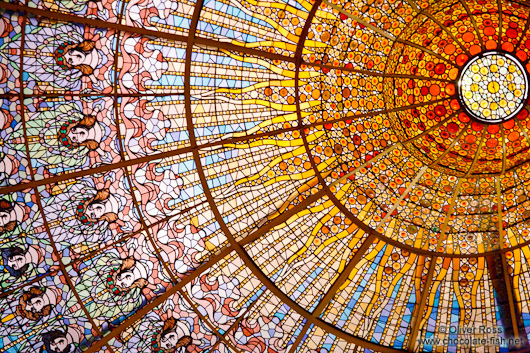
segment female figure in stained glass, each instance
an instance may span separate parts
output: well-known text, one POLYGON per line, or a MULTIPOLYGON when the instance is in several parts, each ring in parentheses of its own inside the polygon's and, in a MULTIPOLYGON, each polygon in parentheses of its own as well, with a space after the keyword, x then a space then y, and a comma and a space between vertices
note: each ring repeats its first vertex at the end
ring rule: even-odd
POLYGON ((78 344, 84 340, 84 334, 83 330, 79 325, 74 324, 68 326, 66 329, 62 328, 56 328, 47 331, 41 334, 41 338, 43 344, 39 353, 73 353, 82 352, 78 344))
POLYGON ((64 248, 98 244, 112 240, 121 233, 137 230, 140 226, 132 208, 132 200, 129 194, 123 192, 122 175, 112 172, 100 178, 86 178, 65 187, 59 186, 48 188, 48 194, 44 194, 42 199, 45 215, 51 219, 59 219, 59 223, 50 226, 50 232, 56 244, 64 248))
POLYGON ((119 73, 114 72, 115 43, 118 38, 114 31, 85 27, 77 25, 65 24, 58 25, 51 28, 46 23, 32 20, 26 35, 30 46, 27 54, 24 68, 32 79, 33 83, 28 83, 32 89, 35 84, 38 90, 49 90, 49 86, 59 89, 63 89, 75 91, 92 90, 106 93, 111 92, 115 83, 123 89, 133 92, 146 91, 149 84, 153 81, 158 80, 167 68, 167 63, 159 50, 150 48, 147 39, 127 33, 123 34, 119 37, 120 42, 118 49, 121 54, 116 65, 119 73))
POLYGON ((69 70, 75 69, 80 71, 83 76, 89 76, 93 74, 98 65, 101 60, 95 47, 95 42, 90 40, 85 40, 80 43, 76 43, 72 41, 63 42, 54 52, 57 63, 62 69, 69 70))
POLYGON ((165 303, 153 311, 144 316, 137 324, 133 332, 122 332, 119 339, 123 342, 126 342, 127 351, 133 353, 172 353, 199 352, 213 346, 217 339, 213 333, 204 324, 197 315, 185 302, 179 295, 174 295, 165 301, 165 303))
MULTIPOLYGON (((200 352, 215 345, 217 337, 200 318, 198 314, 193 310, 182 296, 177 294, 168 298, 165 302, 141 319, 133 331, 123 332, 120 336, 120 340, 127 343, 128 352, 140 353, 149 352, 156 353, 183 352, 200 352)), ((192 295, 191 300, 198 305, 196 310, 226 331, 235 321, 239 311, 233 307, 235 302, 240 298, 239 283, 236 279, 230 279, 225 276, 221 276, 210 278, 205 274, 198 278, 194 279, 191 286, 187 291, 192 295)))
POLYGON ((84 224, 93 224, 101 221, 109 223, 117 222, 118 216, 116 212, 120 207, 120 201, 113 194, 112 196, 107 188, 102 190, 98 190, 94 196, 90 198, 85 198, 78 204, 77 211, 77 217, 80 222, 84 224))
POLYGON ((5 199, 0 199, 0 238, 4 239, 5 237, 9 237, 16 229, 18 225, 22 222, 27 219, 30 211, 28 207, 22 203, 16 202, 11 202, 5 199))
MULTIPOLYGON (((112 144, 109 140, 113 139, 116 133, 114 126, 108 117, 112 102, 102 100, 94 110, 94 115, 83 114, 83 104, 79 102, 66 103, 42 108, 46 110, 29 115, 29 119, 25 122, 27 138, 27 142, 32 160, 36 168, 42 166, 52 174, 57 174, 76 168, 87 168, 103 163, 112 163, 119 159, 119 153, 112 148, 112 144), (103 104, 110 105, 110 107, 102 107, 103 104)), ((24 141, 24 130, 21 124, 16 128, 8 142, 16 149, 25 153, 26 145, 24 141)))
MULTIPOLYGON (((178 321, 173 318, 169 318, 164 324, 161 332, 157 331, 153 338, 155 343, 151 346, 160 347, 163 353, 168 353, 173 352, 184 353, 192 343, 189 327, 185 321, 178 321)), ((157 353, 161 353, 159 349, 157 353)))
POLYGON ((113 56, 108 46, 109 36, 113 35, 104 29, 93 29, 79 25, 61 24, 54 26, 48 26, 48 24, 37 19, 31 19, 28 24, 28 29, 26 36, 28 47, 28 53, 25 57, 24 68, 30 78, 27 83, 30 88, 39 91, 45 91, 55 89, 77 91, 84 89, 90 89, 105 92, 110 92, 112 88, 112 69, 113 56))
MULTIPOLYGON (((142 307, 152 298, 165 290, 165 288, 155 285, 152 279, 154 263, 144 260, 138 260, 132 257, 122 258, 114 252, 109 252, 100 256, 91 263, 85 263, 79 269, 80 276, 76 285, 76 289, 85 306, 93 318, 104 321, 110 326, 117 325, 130 315, 142 307)), ((67 306, 74 317, 80 314, 77 299, 72 295, 68 300, 67 306)))
POLYGON ((146 264, 135 260, 132 258, 126 258, 119 268, 110 269, 110 276, 107 281, 107 288, 111 290, 114 294, 120 294, 124 292, 129 291, 135 288, 139 288, 141 289, 147 287, 150 270, 146 264))
POLYGON ((64 124, 63 127, 60 131, 62 139, 63 145, 74 147, 86 146, 90 150, 95 150, 99 144, 98 140, 102 137, 98 135, 98 131, 94 129, 94 127, 96 120, 94 116, 87 116, 77 122, 75 121, 69 121, 69 124, 64 124))
POLYGON ((0 249, 2 266, 3 272, 0 273, 0 287, 4 289, 9 287, 15 283, 24 281, 38 274, 38 267, 44 260, 45 251, 35 246, 31 246, 26 249, 18 246, 11 246, 0 249))
POLYGON ((51 313, 52 309, 58 302, 60 300, 62 291, 58 288, 50 287, 46 288, 32 287, 19 298, 19 305, 17 305, 16 313, 21 317, 36 321, 42 317, 49 315, 51 313))
POLYGON ((3 298, 0 303, 0 310, 1 314, 0 321, 0 335, 3 339, 0 342, 0 347, 8 351, 10 347, 20 347, 27 343, 27 337, 32 337, 36 336, 46 328, 60 321, 62 307, 60 303, 62 299, 62 291, 59 287, 43 285, 44 286, 33 285, 28 289, 24 289, 21 295, 17 294, 3 298))

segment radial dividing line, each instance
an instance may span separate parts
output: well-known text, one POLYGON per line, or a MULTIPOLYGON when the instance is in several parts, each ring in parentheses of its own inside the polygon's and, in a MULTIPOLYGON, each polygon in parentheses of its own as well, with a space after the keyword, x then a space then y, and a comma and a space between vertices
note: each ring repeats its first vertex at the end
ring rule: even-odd
POLYGON ((218 339, 220 341, 221 341, 231 349, 235 352, 242 353, 242 351, 233 346, 231 342, 229 341, 222 335, 219 332, 207 318, 195 307, 194 303, 188 296, 186 292, 179 288, 178 292, 184 299, 192 309, 195 313, 214 334, 218 339))
POLYGON ((337 122, 353 120, 361 118, 369 117, 373 117, 373 116, 391 113, 403 111, 425 106, 431 104, 436 104, 447 100, 447 98, 443 98, 434 101, 424 102, 416 104, 400 107, 389 109, 379 110, 366 113, 357 114, 350 117, 345 116, 341 118, 333 119, 328 120, 306 125, 299 125, 305 128, 310 128, 314 126, 321 125, 331 124, 337 122))
MULTIPOLYGON (((88 175, 92 175, 126 167, 150 162, 167 158, 173 157, 193 152, 191 146, 178 149, 132 159, 123 160, 117 163, 111 164, 103 164, 97 167, 80 170, 62 174, 57 176, 36 180, 26 183, 21 183, 14 185, 0 188, 0 194, 6 194, 15 192, 38 186, 57 183, 66 180, 78 178, 88 175)), ((292 127, 290 128, 277 130, 261 134, 249 135, 239 137, 226 140, 220 140, 202 145, 197 148, 204 149, 219 146, 226 144, 235 143, 263 137, 268 137, 295 130, 299 130, 299 127, 292 127)))
MULTIPOLYGON (((78 259, 67 264, 68 266, 72 266, 77 263, 79 263, 91 257, 93 257, 104 250, 106 250, 115 246, 120 243, 125 241, 130 238, 136 235, 141 233, 145 229, 140 229, 138 230, 124 235, 124 236, 108 245, 97 249, 84 255, 78 259)), ((184 214, 191 211, 199 206, 203 205, 207 201, 203 201, 195 205, 188 207, 177 213, 173 215, 164 218, 148 225, 147 228, 151 229, 163 223, 170 222, 173 218, 182 216, 184 214)))
MULTIPOLYGON (((513 290, 512 279, 509 274, 508 270, 508 265, 506 259, 505 254, 500 254, 500 256, 502 263, 504 280, 506 285, 511 318, 511 322, 515 338, 518 339, 520 336, 518 323, 520 318, 517 317, 517 312, 515 308, 514 298, 512 290, 513 290)), ((502 212, 503 204, 502 206, 501 178, 500 176, 496 178, 497 206, 498 221, 499 237, 499 247, 500 249, 504 248, 504 234, 502 212)), ((521 348, 519 343, 516 348, 521 348)))
POLYGON ((499 232, 499 247, 500 249, 504 248, 504 233, 503 228, 502 209, 503 207, 502 202, 501 181, 500 182, 501 177, 499 176, 495 178, 496 189, 497 205, 498 228, 499 232))
MULTIPOLYGON (((241 321, 245 318, 247 314, 251 312, 252 308, 269 292, 266 289, 262 291, 262 292, 257 298, 246 307, 244 311, 234 322, 223 335, 225 337, 233 330, 235 330, 241 321)), ((213 352, 215 349, 214 347, 211 351, 213 352)))
MULTIPOLYGON (((81 97, 93 97, 97 98, 106 97, 114 97, 116 93, 102 93, 94 91, 93 93, 78 93, 67 91, 59 93, 39 93, 23 94, 27 98, 37 97, 40 98, 66 98, 66 97, 83 99, 81 97)), ((134 97, 143 98, 160 97, 183 96, 185 92, 178 92, 164 93, 151 93, 147 92, 143 93, 118 93, 118 97, 129 97, 136 98, 134 97)), ((1 94, 0 98, 2 98, 1 94)))
POLYGON ((227 247, 218 254, 212 257, 206 262, 194 271, 192 275, 182 278, 181 281, 172 287, 167 289, 164 293, 154 299, 128 318, 117 327, 104 336, 101 340, 94 342, 84 353, 94 353, 99 351, 102 347, 106 345, 108 341, 117 336, 126 329, 137 321, 144 317, 149 312, 161 304, 170 297, 175 294, 183 287, 192 281, 205 271, 207 270, 216 264, 222 259, 229 255, 234 249, 231 247, 227 247))
POLYGON ((406 0, 407 4, 416 11, 415 19, 416 18, 419 16, 424 14, 424 10, 420 9, 414 1, 408 0, 406 0))
MULTIPOLYGON (((436 248, 435 248, 439 253, 439 250, 444 240, 445 240, 444 237, 447 233, 447 228, 451 217, 453 212, 454 212, 454 207, 456 202, 456 198, 457 198, 460 192, 460 189, 462 184, 463 178, 459 178, 458 182, 455 188, 452 196, 450 201, 449 208, 445 217, 444 222, 441 227, 440 237, 438 238, 436 248)), ((447 250, 446 248, 446 252, 447 254, 447 250)))
MULTIPOLYGON (((265 289, 256 299, 256 300, 250 303, 250 304, 245 310, 231 325, 222 336, 226 338, 231 331, 237 328, 239 324, 245 317, 246 314, 250 312, 250 311, 255 305, 267 292, 265 289)), ((214 346, 208 351, 210 352, 215 352, 215 351, 223 340, 218 340, 214 346)))
POLYGON ((415 307, 412 315, 411 322, 413 325, 410 332, 411 335, 407 345, 407 350, 412 353, 419 342, 417 339, 419 332, 421 328, 421 317, 425 309, 426 304, 432 282, 437 259, 439 257, 433 256, 435 257, 430 258, 430 263, 425 283, 420 299, 418 303, 415 307))
MULTIPOLYGON (((469 177, 471 177, 475 178, 490 177, 501 176, 503 175, 499 172, 495 173, 486 173, 474 174, 469 177)), ((517 169, 522 166, 530 164, 530 160, 526 160, 516 165, 512 166, 508 169, 505 172, 505 173, 517 169)))
POLYGON ((287 353, 295 353, 302 342, 302 340, 311 326, 311 322, 307 321, 306 322, 298 335, 295 341, 287 353))
POLYGON ((57 269, 41 274, 33 279, 29 281, 21 283, 17 287, 13 288, 14 287, 8 287, 11 288, 7 291, 2 291, 0 294, 0 299, 2 299, 24 288, 24 287, 28 287, 34 283, 38 282, 44 279, 49 276, 53 276, 59 272, 61 270, 56 268, 57 269))
POLYGON ((293 216, 302 211, 308 208, 312 203, 316 202, 320 198, 325 195, 325 191, 322 189, 317 192, 318 193, 313 194, 305 199, 293 208, 289 209, 275 218, 268 222, 260 226, 255 232, 251 234, 239 241, 239 244, 242 246, 246 245, 258 239, 265 234, 270 230, 275 227, 289 220, 293 216))
POLYGON ((351 259, 326 293, 319 302, 317 306, 311 314, 311 317, 318 318, 336 294, 340 287, 344 284, 355 267, 364 256, 366 252, 375 241, 378 240, 374 235, 370 234, 363 243, 354 254, 351 259))
POLYGON ((379 223, 375 228, 376 231, 379 231, 379 228, 383 226, 391 215, 391 213, 395 211, 399 205, 410 192, 414 186, 415 186, 418 181, 428 169, 429 167, 428 165, 424 165, 416 175, 415 177, 409 184, 401 195, 400 197, 386 213, 379 223))
POLYGON ((482 37, 481 36, 478 27, 474 18, 474 16, 467 5, 466 0, 459 0, 459 1, 464 8, 473 26, 479 42, 482 49, 483 50, 485 49, 482 37))
MULTIPOLYGON (((402 146, 403 144, 411 142, 413 140, 408 140, 403 143, 399 142, 391 146, 381 153, 369 160, 364 163, 350 172, 346 174, 329 185, 330 187, 335 185, 355 174, 361 169, 383 157, 387 155, 398 146, 402 146)), ((444 157, 450 150, 459 139, 465 130, 465 126, 458 136, 454 139, 452 143, 441 156, 440 158, 444 157)), ((438 160, 430 166, 438 164, 438 160)), ((466 126, 470 125, 468 123, 466 126)), ((438 123, 441 124, 442 122, 438 123)))
POLYGON ((193 144, 191 146, 171 151, 163 152, 153 155, 148 155, 143 157, 121 161, 113 164, 104 164, 98 167, 62 174, 58 176, 31 181, 27 183, 21 183, 14 185, 0 188, 0 194, 4 194, 16 192, 43 185, 49 184, 93 174, 100 173, 142 163, 146 163, 161 159, 192 152, 196 149, 204 149, 231 143, 250 140, 257 138, 277 135, 286 132, 298 130, 302 127, 305 129, 316 127, 343 121, 375 116, 392 112, 404 111, 429 104, 435 104, 445 100, 444 98, 436 101, 392 109, 360 114, 350 117, 346 117, 324 121, 318 121, 311 124, 282 129, 260 134, 247 135, 227 140, 219 140, 201 145, 193 144))
POLYGON ((338 179, 331 183, 329 185, 330 188, 334 186, 355 174, 360 170, 375 162, 389 154, 392 150, 393 151, 396 147, 402 145, 399 142, 393 145, 392 145, 383 151, 354 169, 338 179))
POLYGON ((502 123, 500 128, 501 129, 502 147, 502 158, 501 175, 504 175, 506 170, 506 142, 505 129, 502 123))
POLYGON ((443 159, 452 149, 460 139, 464 133, 467 127, 468 125, 469 127, 470 122, 468 122, 464 127, 462 130, 455 138, 443 153, 431 164, 430 163, 430 167, 438 165, 443 159))
POLYGON ((484 133, 483 132, 481 139, 481 140, 477 148, 477 151, 473 160, 473 161, 465 175, 465 178, 468 178, 472 174, 473 168, 478 160, 480 156, 481 152, 481 149, 484 143, 486 134, 484 133))
POLYGON ((502 35, 503 23, 502 4, 502 0, 497 0, 498 10, 498 19, 499 23, 498 28, 498 32, 497 49, 501 49, 502 45, 502 35))

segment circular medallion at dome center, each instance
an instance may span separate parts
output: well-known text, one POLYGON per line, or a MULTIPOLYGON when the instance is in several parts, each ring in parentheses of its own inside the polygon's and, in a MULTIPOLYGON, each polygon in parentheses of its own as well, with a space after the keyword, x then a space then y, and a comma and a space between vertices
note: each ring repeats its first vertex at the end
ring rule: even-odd
POLYGON ((489 52, 471 59, 464 67, 458 82, 460 98, 467 113, 479 121, 485 123, 496 123, 508 120, 515 116, 523 107, 528 93, 528 79, 522 64, 514 57, 505 53, 489 52))

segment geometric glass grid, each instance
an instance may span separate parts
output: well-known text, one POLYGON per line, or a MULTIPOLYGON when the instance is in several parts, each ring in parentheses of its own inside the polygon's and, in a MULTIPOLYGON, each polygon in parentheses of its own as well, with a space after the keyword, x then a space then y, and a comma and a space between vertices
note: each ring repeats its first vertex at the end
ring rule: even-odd
POLYGON ((527 93, 530 50, 530 6, 504 0, 417 1, 253 0, 107 1, 25 0, 0 3, 0 352, 264 352, 484 352, 527 351, 530 332, 530 210, 530 123, 527 93), (480 73, 477 95, 466 79, 480 73))

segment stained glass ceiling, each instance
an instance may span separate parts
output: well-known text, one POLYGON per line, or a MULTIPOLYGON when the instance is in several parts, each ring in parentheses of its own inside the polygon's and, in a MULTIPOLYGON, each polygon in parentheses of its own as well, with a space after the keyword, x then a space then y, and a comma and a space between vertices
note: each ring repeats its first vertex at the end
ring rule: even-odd
POLYGON ((1 2, 0 41, 0 352, 153 352, 269 353, 396 352, 488 352, 529 351, 530 301, 530 122, 528 101, 530 58, 529 7, 522 2, 499 0, 377 0, 355 1, 323 0, 94 0, 13 0, 1 2))

